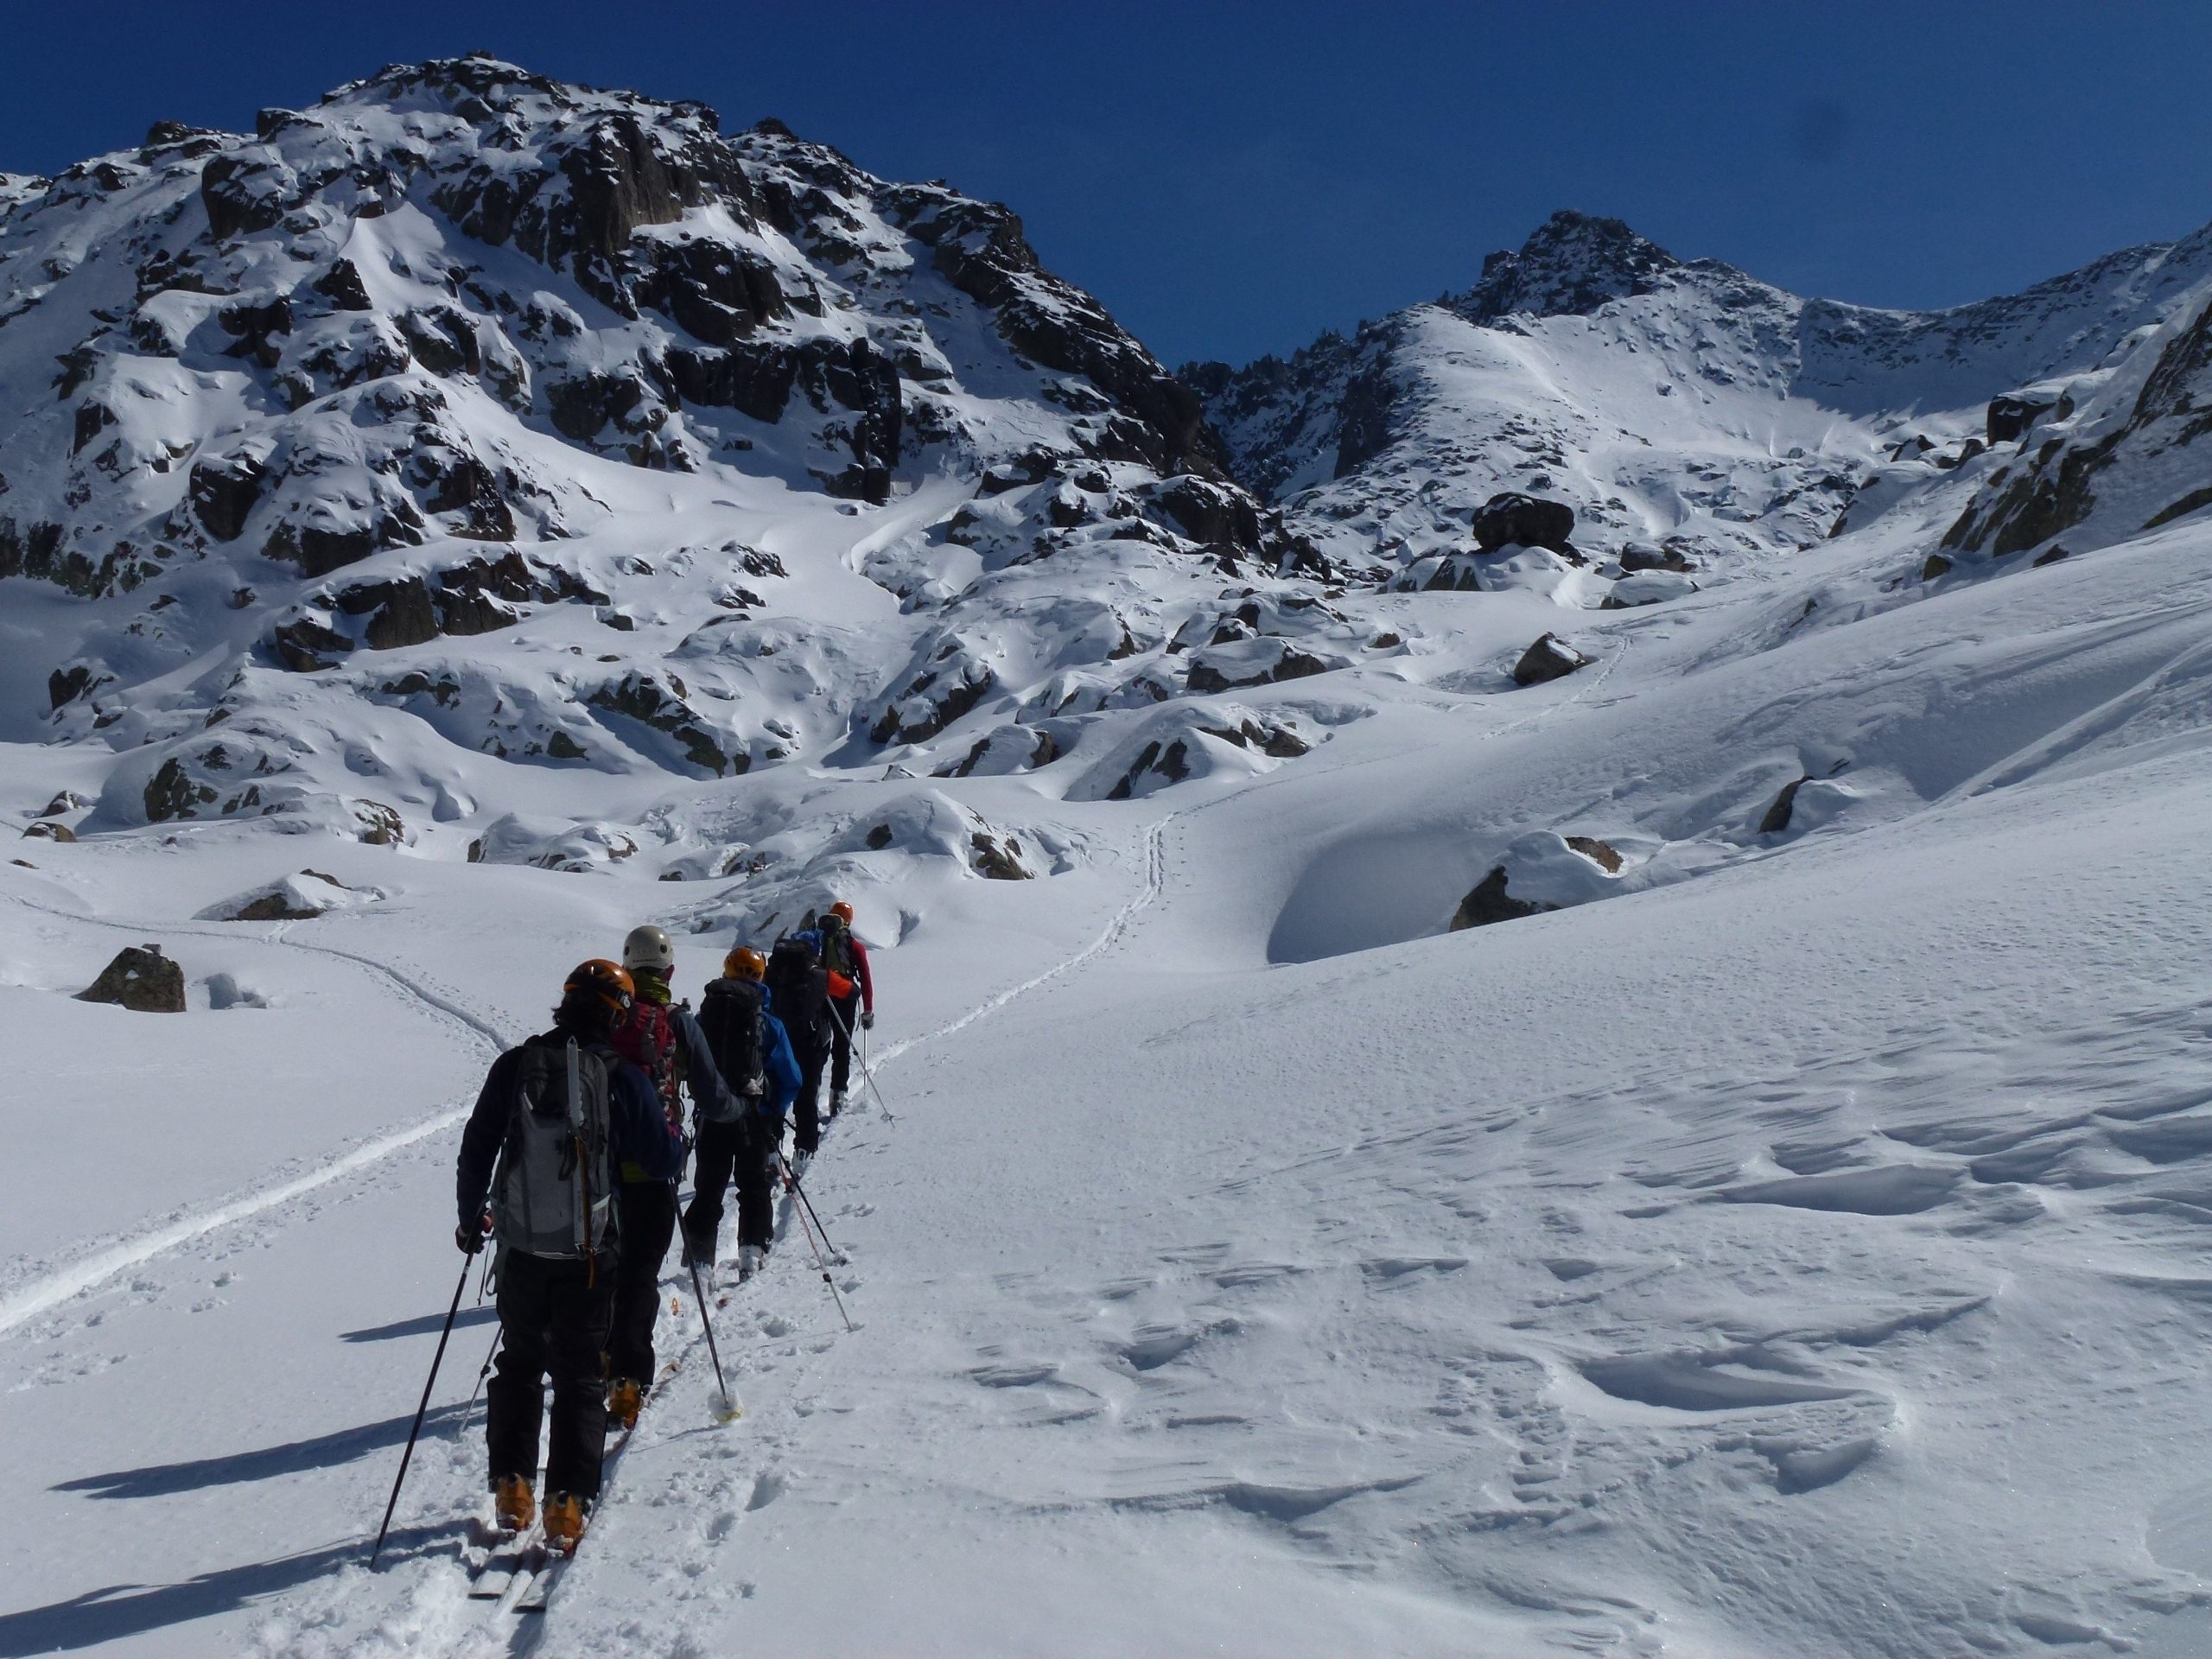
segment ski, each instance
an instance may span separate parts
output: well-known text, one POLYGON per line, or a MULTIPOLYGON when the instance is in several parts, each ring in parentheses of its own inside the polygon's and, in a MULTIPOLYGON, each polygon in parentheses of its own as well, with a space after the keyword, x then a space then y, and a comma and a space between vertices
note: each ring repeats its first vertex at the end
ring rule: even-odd
POLYGON ((471 1600, 505 1601, 518 1575, 525 1570, 531 1550, 541 1543, 543 1535, 536 1525, 520 1533, 503 1535, 500 1541, 490 1549, 480 1569, 473 1573, 468 1594, 471 1600))

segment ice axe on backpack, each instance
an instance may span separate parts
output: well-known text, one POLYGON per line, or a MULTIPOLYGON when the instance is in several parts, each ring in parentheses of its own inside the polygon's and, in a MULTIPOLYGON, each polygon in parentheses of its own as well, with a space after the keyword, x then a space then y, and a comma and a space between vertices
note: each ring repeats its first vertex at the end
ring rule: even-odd
MULTIPOLYGON (((855 1052, 854 1058, 887 1122, 897 1122, 898 1118, 890 1109, 880 1093, 863 1052, 855 1052)), ((826 1004, 833 1021, 849 1046, 856 1047, 856 1039, 853 1028, 840 1014, 834 1001, 826 1004)))

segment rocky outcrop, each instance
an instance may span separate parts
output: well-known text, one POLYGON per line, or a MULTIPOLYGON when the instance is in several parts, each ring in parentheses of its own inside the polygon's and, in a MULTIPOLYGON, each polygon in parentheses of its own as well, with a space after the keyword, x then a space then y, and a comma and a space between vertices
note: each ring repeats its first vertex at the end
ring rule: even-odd
POLYGON ((92 986, 77 995, 77 1001, 118 1005, 130 1011, 181 1013, 187 1009, 185 979, 180 965, 162 954, 160 945, 149 944, 141 947, 125 947, 105 968, 92 986))
POLYGON ((1508 893, 1508 871, 1503 864, 1492 868, 1480 882, 1463 898, 1450 923, 1451 931, 1459 931, 1518 918, 1557 909, 1558 905, 1517 899, 1508 893))
POLYGON ((1470 528, 1480 549, 1489 553, 1507 546, 1542 547, 1567 553, 1574 552, 1570 538, 1576 518, 1573 508, 1561 502, 1541 499, 1518 493, 1505 493, 1492 496, 1475 514, 1470 528))

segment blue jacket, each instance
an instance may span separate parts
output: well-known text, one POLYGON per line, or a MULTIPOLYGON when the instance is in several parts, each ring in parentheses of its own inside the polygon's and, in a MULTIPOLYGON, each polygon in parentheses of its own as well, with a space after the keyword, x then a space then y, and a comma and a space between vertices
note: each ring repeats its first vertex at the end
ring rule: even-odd
POLYGON ((783 1023, 772 1013, 772 992, 763 986, 764 1068, 770 1090, 761 1108, 762 1113, 780 1125, 802 1085, 802 1074, 783 1023))
MULTIPOLYGON (((606 1065, 609 1079, 610 1162, 636 1164, 652 1179, 675 1180, 682 1173, 683 1141, 669 1125, 656 1090, 644 1072, 602 1042, 583 1045, 606 1065)), ((464 1131, 455 1175, 459 1219, 465 1227, 480 1217, 514 1106, 518 1051, 511 1051, 493 1062, 464 1131)), ((532 1045, 564 1046, 569 1034, 558 1029, 526 1040, 532 1045)))

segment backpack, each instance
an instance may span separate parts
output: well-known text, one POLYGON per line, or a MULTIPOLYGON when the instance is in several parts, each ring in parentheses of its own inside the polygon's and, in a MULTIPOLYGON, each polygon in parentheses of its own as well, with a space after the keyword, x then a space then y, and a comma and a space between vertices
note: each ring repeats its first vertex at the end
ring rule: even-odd
POLYGON ((856 975, 850 931, 842 920, 833 913, 826 913, 818 919, 817 931, 823 942, 820 955, 823 967, 853 980, 856 975))
POLYGON ((788 935, 777 940, 772 950, 765 979, 787 1031, 810 1039, 818 1033, 825 1020, 828 997, 827 975, 815 950, 801 938, 788 935))
POLYGON ((610 1149, 609 1074, 606 1060, 570 1038, 563 1045, 534 1041, 519 1049, 514 1100, 492 1189, 494 1230, 502 1246, 535 1256, 569 1259, 588 1258, 604 1248, 613 1228, 610 1149))
POLYGON ((766 1075, 766 992, 761 985, 733 977, 712 981, 706 988, 698 1016, 699 1026, 729 1092, 747 1102, 764 1101, 767 1093, 766 1075))
POLYGON ((679 1093, 678 1046, 670 1009, 665 1006, 638 999, 626 1020, 609 1036, 610 1046, 645 1072, 661 1100, 671 1125, 681 1131, 682 1115, 679 1093))

